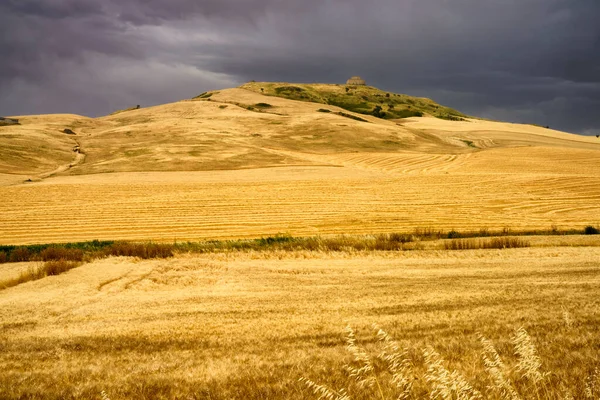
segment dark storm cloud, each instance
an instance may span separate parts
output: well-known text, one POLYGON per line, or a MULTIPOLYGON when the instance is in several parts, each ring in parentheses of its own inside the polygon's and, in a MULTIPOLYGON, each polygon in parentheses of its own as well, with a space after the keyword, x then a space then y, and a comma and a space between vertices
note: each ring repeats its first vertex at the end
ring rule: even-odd
POLYGON ((96 14, 101 10, 100 3, 89 1, 65 0, 46 1, 32 0, 6 0, 1 7, 3 11, 10 14, 15 17, 18 16, 38 16, 50 19, 60 19, 68 17, 76 17, 96 14))
POLYGON ((467 113, 501 119, 542 124, 579 133, 594 133, 600 130, 600 3, 595 0, 380 0, 369 2, 354 0, 169 0, 95 0, 10 0, 0 4, 0 45, 3 51, 0 66, 0 114, 54 111, 76 112, 95 115, 108 112, 115 102, 159 103, 191 96, 206 89, 235 84, 252 79, 262 80, 343 82, 349 75, 360 74, 371 84, 390 90, 430 97, 467 113), (31 95, 53 90, 55 100, 48 103, 31 95))

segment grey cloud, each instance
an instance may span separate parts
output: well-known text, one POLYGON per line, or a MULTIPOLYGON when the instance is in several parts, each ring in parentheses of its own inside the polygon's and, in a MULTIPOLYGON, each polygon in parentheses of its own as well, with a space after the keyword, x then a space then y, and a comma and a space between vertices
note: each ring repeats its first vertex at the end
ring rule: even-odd
POLYGON ((69 17, 78 17, 97 14, 101 12, 101 3, 88 0, 55 0, 51 1, 35 0, 5 0, 0 6, 0 10, 14 17, 30 17, 35 16, 50 19, 61 19, 69 17))
MULTIPOLYGON (((30 0, 22 1, 10 0, 0 5, 0 44, 8 55, 0 65, 0 87, 11 85, 18 79, 30 86, 37 82, 42 88, 69 69, 86 68, 88 75, 118 80, 111 71, 118 71, 118 65, 139 65, 150 80, 160 80, 160 70, 179 71, 187 83, 201 75, 197 88, 190 84, 190 95, 209 87, 211 81, 239 83, 252 79, 262 80, 342 82, 348 75, 360 74, 372 84, 386 89, 430 97, 468 113, 526 122, 552 125, 564 130, 589 133, 600 129, 600 113, 596 112, 600 94, 600 5, 596 0, 414 0, 380 0, 369 2, 354 0, 202 0, 133 0, 125 2, 114 0, 30 0), (106 61, 101 67, 88 62, 99 54, 106 61), (142 68, 150 64, 164 66, 160 68, 142 68)), ((152 93, 151 102, 162 102, 184 93, 183 88, 171 91, 167 87, 162 97, 152 93)), ((133 86, 115 87, 115 97, 128 98, 128 93, 144 94, 133 86)), ((67 110, 94 115, 103 112, 90 104, 67 110)), ((10 108, 16 112, 29 112, 26 99, 10 108)), ((55 90, 77 92, 70 87, 55 90)))

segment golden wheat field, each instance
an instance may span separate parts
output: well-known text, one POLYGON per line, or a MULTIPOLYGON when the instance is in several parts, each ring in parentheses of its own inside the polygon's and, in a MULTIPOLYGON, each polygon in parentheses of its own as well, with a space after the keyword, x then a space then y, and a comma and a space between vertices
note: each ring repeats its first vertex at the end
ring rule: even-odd
MULTIPOLYGON (((466 381, 489 398, 504 398, 486 386, 493 386, 480 357, 483 350, 478 333, 491 340, 504 361, 513 386, 527 398, 531 382, 516 371, 517 358, 512 351, 511 338, 518 327, 526 328, 539 357, 545 385, 560 399, 561 384, 577 398, 585 398, 586 381, 598 364, 599 326, 600 246, 588 247, 539 247, 498 250, 383 252, 259 252, 197 255, 181 254, 167 260, 139 260, 121 257, 95 261, 61 275, 23 284, 0 292, 1 364, 0 398, 99 399, 103 390, 110 399, 198 398, 203 399, 316 398, 300 377, 337 389, 349 388, 352 398, 376 398, 370 388, 358 388, 343 366, 354 359, 345 349, 344 330, 348 324, 356 331, 358 341, 374 358, 379 350, 372 324, 377 324, 407 350, 414 398, 426 397, 432 385, 425 379, 427 367, 422 351, 431 345, 446 361, 447 369, 459 371, 466 381)), ((391 398, 392 388, 385 386, 387 398, 391 398)))
MULTIPOLYGON (((428 116, 385 120, 327 104, 293 100, 259 93, 268 85, 254 82, 240 88, 217 91, 172 104, 122 111, 99 119, 66 114, 17 117, 22 125, 0 127, 0 399, 514 399, 600 399, 600 235, 593 235, 600 227, 600 140, 533 126, 462 117, 454 121, 428 116), (118 242, 103 250, 24 246, 97 240, 118 242), (159 258, 126 250, 166 250, 159 258), (534 231, 538 236, 509 236, 534 231), (503 238, 487 238, 495 232, 503 238)), ((345 93, 341 85, 299 85, 309 89, 345 93)), ((428 99, 415 99, 433 110, 443 109, 428 99)), ((368 87, 362 96, 386 96, 368 87)))

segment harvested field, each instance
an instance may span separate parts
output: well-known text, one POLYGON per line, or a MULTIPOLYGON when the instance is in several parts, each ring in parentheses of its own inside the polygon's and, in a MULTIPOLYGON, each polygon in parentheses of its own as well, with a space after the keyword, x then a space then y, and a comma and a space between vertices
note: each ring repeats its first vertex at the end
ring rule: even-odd
POLYGON ((5 187, 0 192, 1 216, 0 243, 11 244, 123 239, 140 240, 193 240, 213 238, 257 237, 285 232, 295 235, 394 232, 410 232, 417 227, 432 227, 443 230, 515 229, 548 229, 552 226, 581 229, 588 224, 597 224, 600 213, 600 169, 579 174, 548 174, 514 173, 502 175, 487 173, 432 173, 395 175, 344 167, 290 167, 238 171, 137 174, 116 174, 53 178, 40 183, 5 187))

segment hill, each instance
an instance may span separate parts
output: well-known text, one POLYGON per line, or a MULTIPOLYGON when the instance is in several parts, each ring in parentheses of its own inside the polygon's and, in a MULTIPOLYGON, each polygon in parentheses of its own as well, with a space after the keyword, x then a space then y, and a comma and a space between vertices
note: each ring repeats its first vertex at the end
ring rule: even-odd
POLYGON ((431 100, 384 92, 370 87, 353 87, 346 93, 345 85, 260 83, 249 83, 237 88, 205 93, 192 100, 139 109, 135 107, 102 118, 89 118, 73 115, 19 116, 20 125, 0 127, 0 174, 5 182, 40 178, 55 173, 74 175, 115 172, 230 170, 279 166, 337 164, 339 154, 370 153, 400 154, 459 155, 494 148, 532 146, 555 146, 571 148, 597 148, 598 140, 527 125, 500 123, 469 118, 462 113, 437 104, 431 100), (383 104, 383 118, 371 115, 378 104, 383 104), (422 113, 423 117, 398 118, 408 113, 422 113), (85 160, 78 160, 74 147, 85 153, 85 160), (65 135, 63 129, 72 130, 77 135, 65 135), (461 121, 435 118, 442 116, 461 121))
POLYGON ((20 124, 0 127, 0 177, 3 224, 0 241, 14 243, 42 241, 131 238, 156 239, 257 236, 288 231, 294 234, 385 232, 427 226, 454 228, 548 227, 553 224, 580 228, 600 214, 600 140, 534 126, 488 121, 470 117, 428 100, 393 94, 365 86, 346 91, 344 85, 249 83, 241 87, 209 92, 192 99, 151 107, 133 108, 100 118, 65 115, 16 116, 20 124), (397 118, 405 109, 422 112, 422 117, 397 118), (383 99, 383 118, 369 113, 383 99), (65 230, 64 224, 77 209, 77 223, 65 230), (437 118, 442 115, 456 116, 460 121, 437 118))

